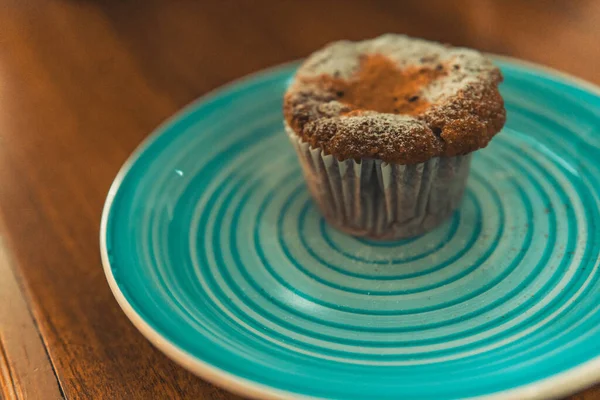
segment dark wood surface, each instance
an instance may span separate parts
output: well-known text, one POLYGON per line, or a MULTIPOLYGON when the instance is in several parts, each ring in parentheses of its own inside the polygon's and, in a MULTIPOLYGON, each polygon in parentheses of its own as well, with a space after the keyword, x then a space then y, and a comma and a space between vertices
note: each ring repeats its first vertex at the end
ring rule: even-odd
MULTIPOLYGON (((359 39, 387 32, 400 32, 536 61, 600 84, 600 1, 496 1, 480 0, 383 2, 357 1, 182 1, 4 0, 0 2, 0 308, 0 397, 12 398, 127 399, 230 399, 237 398, 185 372, 152 347, 130 324, 111 295, 100 262, 98 244, 100 213, 111 181, 130 152, 160 122, 194 98, 233 79, 269 66, 304 56, 328 41, 344 38, 359 39)), ((576 399, 600 399, 600 387, 572 397, 576 399)))

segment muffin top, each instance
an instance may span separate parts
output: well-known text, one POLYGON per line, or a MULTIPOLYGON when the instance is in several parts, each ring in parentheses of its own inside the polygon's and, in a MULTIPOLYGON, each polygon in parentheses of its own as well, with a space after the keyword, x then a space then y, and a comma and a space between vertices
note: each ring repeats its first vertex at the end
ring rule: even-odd
POLYGON ((411 164, 423 162, 433 157, 462 155, 486 146, 491 139, 503 127, 506 116, 503 100, 497 90, 503 76, 488 58, 473 50, 451 47, 428 41, 395 34, 387 34, 374 39, 358 42, 341 41, 333 43, 311 55, 300 67, 284 98, 284 114, 287 125, 303 140, 341 160, 350 159, 373 158, 392 163, 411 164))

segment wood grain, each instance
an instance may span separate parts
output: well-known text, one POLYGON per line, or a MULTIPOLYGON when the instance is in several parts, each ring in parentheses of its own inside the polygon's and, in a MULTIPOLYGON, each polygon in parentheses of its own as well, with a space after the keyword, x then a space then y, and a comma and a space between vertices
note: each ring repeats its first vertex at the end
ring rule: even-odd
MULTIPOLYGON (((357 39, 394 31, 515 56, 549 65, 599 84, 600 4, 594 0, 566 1, 503 1, 477 0, 384 2, 350 1, 197 1, 5 0, 0 3, 0 217, 4 221, 0 234, 15 261, 18 274, 66 399, 117 399, 178 398, 229 399, 236 398, 184 371, 155 350, 129 323, 110 294, 100 264, 97 239, 102 205, 112 179, 130 152, 156 125, 192 99, 235 78, 272 65, 304 56, 328 41, 344 38, 357 39)), ((577 398, 600 398, 600 389, 589 391, 577 398)))
POLYGON ((63 398, 57 379, 43 343, 13 271, 13 261, 10 257, 0 236, 0 302, 0 365, 0 397, 9 400, 54 400, 63 398))

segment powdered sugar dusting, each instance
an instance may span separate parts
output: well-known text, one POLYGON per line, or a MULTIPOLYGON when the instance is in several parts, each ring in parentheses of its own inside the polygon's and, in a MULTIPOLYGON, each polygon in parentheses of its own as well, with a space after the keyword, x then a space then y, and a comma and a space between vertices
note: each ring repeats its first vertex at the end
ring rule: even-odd
POLYGON ((338 160, 355 159, 377 159, 396 164, 412 164, 424 162, 434 157, 463 155, 485 146, 504 125, 506 114, 498 88, 502 78, 500 71, 479 52, 463 48, 454 48, 437 43, 396 34, 388 34, 377 38, 360 42, 341 41, 333 43, 311 55, 298 70, 295 80, 286 93, 284 101, 284 111, 287 127, 312 146, 335 156, 338 160), (344 93, 322 84, 323 76, 349 80, 357 78, 364 56, 381 55, 395 63, 400 71, 414 67, 443 72, 418 89, 418 95, 427 101, 427 108, 411 115, 373 111, 344 102, 344 93))
MULTIPOLYGON (((367 111, 355 116, 349 116, 340 120, 340 128, 337 132, 337 135, 345 135, 349 132, 354 132, 353 139, 356 144, 368 142, 370 138, 375 138, 378 146, 386 146, 390 148, 381 148, 378 152, 394 151, 394 149, 402 148, 408 153, 412 153, 416 146, 420 146, 424 141, 428 141, 432 135, 425 123, 411 116, 406 115, 388 114, 383 114, 372 111, 367 111)), ((334 136, 331 140, 335 141, 340 139, 334 136)))
POLYGON ((357 42, 345 41, 334 42, 310 56, 299 70, 297 76, 307 78, 316 77, 320 75, 328 75, 345 79, 350 79, 356 72, 360 65, 360 58, 365 55, 382 54, 394 61, 400 69, 410 66, 421 66, 433 69, 442 65, 448 66, 448 74, 434 81, 422 90, 422 95, 431 103, 439 102, 455 95, 460 90, 483 79, 487 78, 497 69, 490 61, 477 51, 464 48, 451 47, 421 39, 411 38, 407 36, 398 34, 386 34, 374 39, 357 42))
POLYGON ((402 146, 408 142, 406 135, 399 134, 393 127, 401 126, 405 128, 403 133, 416 132, 423 131, 426 126, 424 123, 411 116, 406 115, 388 114, 383 114, 372 111, 365 111, 359 115, 349 116, 343 119, 342 125, 347 129, 358 132, 358 134, 366 138, 370 136, 378 135, 379 137, 393 135, 398 137, 397 139, 403 142, 399 144, 402 146))

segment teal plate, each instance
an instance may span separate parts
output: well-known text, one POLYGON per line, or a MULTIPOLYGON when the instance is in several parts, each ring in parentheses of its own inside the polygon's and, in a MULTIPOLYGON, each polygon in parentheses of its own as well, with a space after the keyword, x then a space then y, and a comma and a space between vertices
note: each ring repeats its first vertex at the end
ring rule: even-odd
POLYGON ((486 149, 476 152, 463 205, 443 226, 419 238, 394 242, 370 242, 345 235, 327 225, 309 198, 296 156, 282 128, 281 101, 296 65, 283 66, 243 80, 194 103, 157 130, 126 163, 110 191, 102 219, 101 248, 106 275, 114 295, 129 318, 153 344, 183 366, 210 381, 243 395, 262 398, 417 399, 486 398, 540 399, 570 393, 600 380, 600 91, 590 85, 549 70, 504 58, 495 58, 506 78, 502 90, 508 112, 507 125, 486 149))

